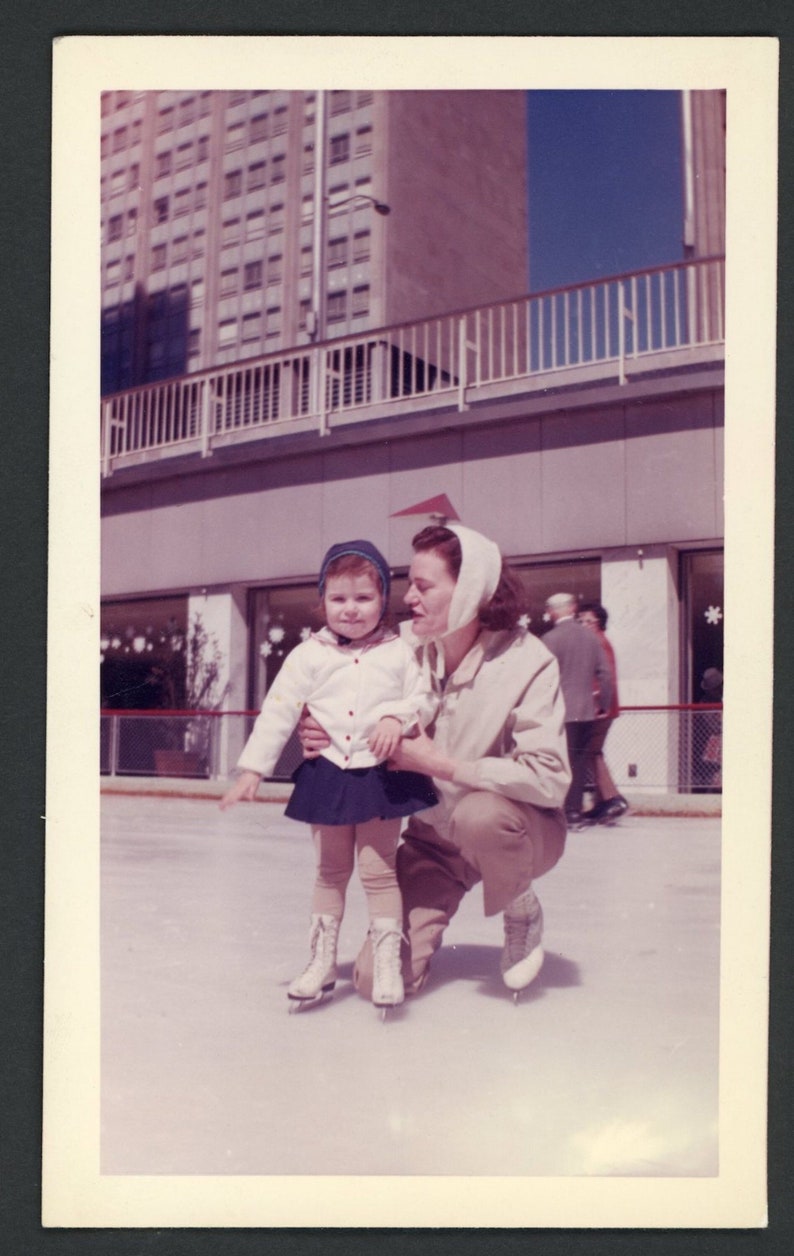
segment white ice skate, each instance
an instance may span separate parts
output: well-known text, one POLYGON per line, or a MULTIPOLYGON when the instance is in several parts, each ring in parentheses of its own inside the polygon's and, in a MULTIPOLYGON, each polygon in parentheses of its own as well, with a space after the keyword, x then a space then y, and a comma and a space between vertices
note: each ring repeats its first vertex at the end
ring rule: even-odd
POLYGON ((514 1003, 518 1003, 521 991, 529 986, 539 974, 544 960, 544 952, 542 946, 543 916, 541 905, 531 887, 513 901, 504 912, 505 943, 501 959, 501 971, 504 984, 513 992, 514 1003))
POLYGON ((404 1000, 404 987, 401 970, 401 959, 400 950, 402 938, 400 922, 395 918, 378 917, 372 919, 369 934, 371 940, 373 957, 373 976, 372 1003, 381 1009, 381 1018, 385 1021, 388 1009, 400 1005, 404 1000))
POLYGON ((341 920, 329 915, 312 915, 309 939, 311 958, 303 973, 293 981, 289 987, 290 1012, 294 1012, 321 1002, 330 997, 337 979, 337 969, 336 965, 338 934, 341 920))

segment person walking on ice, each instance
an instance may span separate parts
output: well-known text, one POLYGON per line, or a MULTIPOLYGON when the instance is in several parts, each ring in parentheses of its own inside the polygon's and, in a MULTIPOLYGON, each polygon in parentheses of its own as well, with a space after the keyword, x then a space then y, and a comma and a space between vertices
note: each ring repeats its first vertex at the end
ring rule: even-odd
POLYGON ((373 1003, 383 1009, 403 1003, 404 993, 400 961, 403 909, 396 873, 396 851, 403 818, 437 803, 437 797, 428 778, 414 771, 388 771, 386 761, 395 753, 404 734, 422 731, 436 708, 412 649, 385 624, 391 575, 384 556, 366 539, 334 544, 323 558, 318 585, 326 625, 291 651, 269 691, 237 766, 237 777, 222 799, 221 810, 255 798, 262 777, 270 775, 305 706, 329 736, 320 756, 304 760, 293 776, 295 784, 285 815, 311 825, 317 868, 311 911, 309 964, 287 989, 294 1009, 323 999, 335 986, 338 936, 356 853, 370 916, 369 936, 374 956, 373 1003))

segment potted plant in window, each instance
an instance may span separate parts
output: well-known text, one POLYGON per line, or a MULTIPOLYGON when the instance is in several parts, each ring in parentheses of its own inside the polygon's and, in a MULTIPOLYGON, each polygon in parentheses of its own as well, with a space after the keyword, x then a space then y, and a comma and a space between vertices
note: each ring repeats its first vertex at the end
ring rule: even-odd
MULTIPOLYGON (((174 687, 177 691, 183 687, 185 710, 192 712, 205 712, 219 710, 228 691, 228 682, 222 687, 220 681, 224 658, 216 635, 207 630, 199 613, 195 613, 190 619, 183 649, 174 651, 172 667, 178 674, 174 687)), ((170 722, 167 746, 155 750, 155 768, 158 776, 206 777, 209 773, 212 728, 210 716, 198 714, 188 719, 170 722)))

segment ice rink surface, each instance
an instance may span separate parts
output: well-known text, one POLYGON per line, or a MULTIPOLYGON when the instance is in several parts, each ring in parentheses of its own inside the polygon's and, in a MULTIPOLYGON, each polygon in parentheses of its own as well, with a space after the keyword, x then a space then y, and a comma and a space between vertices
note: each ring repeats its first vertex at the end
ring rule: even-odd
POLYGON ((717 1174, 720 819, 628 816, 617 826, 570 834, 562 862, 535 886, 544 908, 546 961, 539 978, 516 1007, 500 981, 501 917, 484 918, 479 887, 469 894, 449 929, 425 991, 383 1021, 350 985, 352 963, 368 924, 362 892, 354 877, 341 934, 341 978, 330 1003, 289 1016, 285 987, 306 963, 313 856, 307 827, 286 819, 277 803, 244 804, 225 814, 210 800, 104 795, 102 803, 102 1166, 103 1174, 299 1174, 704 1176, 717 1174))

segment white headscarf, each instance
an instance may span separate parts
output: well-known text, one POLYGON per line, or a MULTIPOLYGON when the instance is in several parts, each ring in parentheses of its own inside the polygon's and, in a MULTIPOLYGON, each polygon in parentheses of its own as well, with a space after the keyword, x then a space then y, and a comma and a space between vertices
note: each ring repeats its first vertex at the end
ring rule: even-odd
POLYGON ((447 523, 446 527, 458 537, 462 553, 461 567, 450 605, 446 633, 451 633, 476 619, 481 608, 491 600, 498 585, 502 568, 502 557, 498 546, 480 533, 457 523, 447 523))

